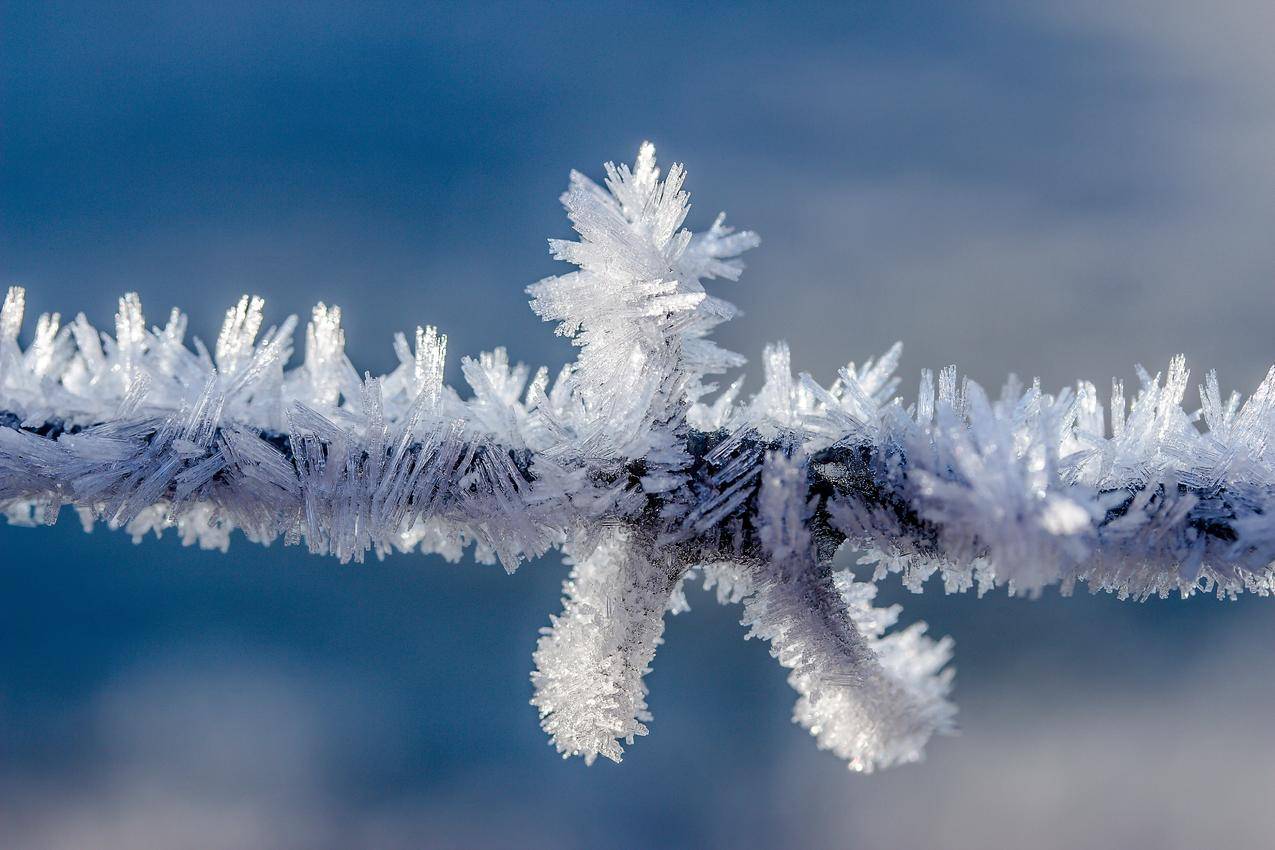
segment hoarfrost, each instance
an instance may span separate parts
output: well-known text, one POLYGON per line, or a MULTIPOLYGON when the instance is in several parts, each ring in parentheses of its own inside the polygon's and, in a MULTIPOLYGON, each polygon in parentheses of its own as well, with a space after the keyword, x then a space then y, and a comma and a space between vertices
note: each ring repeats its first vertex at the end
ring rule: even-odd
POLYGON ((698 576, 724 603, 741 604, 748 635, 767 640, 799 697, 793 717, 852 768, 863 771, 918 759, 931 735, 952 729, 950 639, 931 640, 920 623, 896 630, 898 607, 874 608, 875 582, 895 572, 915 591, 936 575, 948 592, 1001 587, 1026 596, 1083 583, 1127 597, 1272 592, 1275 551, 1275 369, 1248 400, 1223 394, 1216 374, 1204 377, 1198 414, 1183 407, 1191 375, 1180 357, 1161 376, 1144 371, 1130 403, 1118 381, 1107 412, 1088 381, 1052 394, 1011 379, 996 399, 951 368, 924 373, 914 405, 897 398, 900 345, 860 367, 850 362, 828 388, 792 370, 786 345, 765 348, 763 387, 743 401, 738 379, 715 397, 712 378, 743 363, 708 337, 735 309, 705 290, 705 281, 738 279, 757 235, 728 229, 722 217, 698 235, 683 227, 690 206, 680 165, 662 177, 648 143, 632 167, 608 165, 603 186, 575 172, 562 199, 580 239, 550 241, 552 254, 578 268, 529 287, 532 308, 580 349, 554 381, 496 351, 461 360, 467 394, 443 384, 446 337, 430 326, 393 338, 398 367, 385 376, 360 375, 346 356, 340 309, 319 304, 306 325, 301 364, 289 370, 296 318, 266 328, 263 299, 246 295, 230 309, 211 353, 197 339, 186 345, 186 317, 174 309, 163 326, 148 326, 136 295, 121 298, 113 336, 97 332, 82 314, 65 326, 58 314, 42 315, 22 348, 25 293, 13 286, 0 307, 0 510, 15 524, 52 523, 70 505, 88 528, 99 520, 139 538, 173 528, 185 544, 225 550, 234 529, 265 545, 279 538, 346 561, 398 551, 436 552, 453 561, 470 545, 478 559, 513 570, 524 560, 560 548, 572 563, 561 614, 552 618, 535 651, 534 699, 552 743, 564 754, 614 759, 649 727, 646 682, 667 614, 686 610, 683 583, 698 576), (861 549, 870 581, 832 567, 838 547, 861 549))

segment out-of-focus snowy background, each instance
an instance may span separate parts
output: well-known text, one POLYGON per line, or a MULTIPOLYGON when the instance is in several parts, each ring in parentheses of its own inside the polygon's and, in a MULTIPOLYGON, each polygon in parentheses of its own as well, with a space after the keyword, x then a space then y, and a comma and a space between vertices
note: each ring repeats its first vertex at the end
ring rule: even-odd
MULTIPOLYGON (((543 240, 569 231, 556 199, 572 166, 593 174, 653 138, 664 160, 686 162, 697 227, 720 209, 764 237, 742 282, 720 288, 746 312, 719 337, 755 360, 766 340, 789 339, 797 365, 822 379, 902 338, 907 393, 921 368, 953 363, 992 387, 1011 369, 1055 388, 1082 376, 1102 384, 1185 351, 1197 372, 1218 367, 1224 386, 1251 391, 1275 356, 1269 325, 1275 313, 1275 12, 1268 3, 1092 2, 1062 4, 850 4, 733 6, 495 5, 480 9, 329 3, 269 12, 256 4, 148 4, 125 8, 0 2, 0 281, 28 285, 30 311, 84 312, 107 327, 119 293, 138 290, 153 320, 180 304, 205 340, 239 292, 262 293, 275 320, 322 299, 344 306, 350 352, 359 368, 388 369, 391 333, 429 322, 449 333, 453 383, 460 355, 503 344, 519 359, 557 366, 572 352, 527 310, 523 286, 556 270, 543 240)), ((557 608, 563 567, 552 557, 506 578, 499 569, 406 555, 358 567, 237 540, 227 556, 80 528, 71 517, 52 531, 0 527, 0 845, 7 848, 826 847, 1260 847, 1275 833, 1275 732, 1270 722, 1275 609, 1265 600, 1122 603, 1104 596, 1029 601, 882 592, 957 641, 962 736, 931 743, 928 762, 869 777, 852 775, 788 720, 793 696, 762 644, 741 642, 738 612, 693 595, 694 612, 672 619, 650 683, 655 723, 620 766, 559 761, 538 729, 527 677, 537 630, 557 608)))

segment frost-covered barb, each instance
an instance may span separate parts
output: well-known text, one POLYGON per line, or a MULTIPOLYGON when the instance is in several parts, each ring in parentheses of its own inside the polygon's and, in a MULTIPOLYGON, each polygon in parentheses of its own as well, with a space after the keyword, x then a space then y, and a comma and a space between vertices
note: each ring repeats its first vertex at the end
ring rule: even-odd
POLYGON ((230 310, 213 350, 185 342, 186 318, 174 310, 163 327, 148 327, 136 295, 121 299, 114 336, 97 332, 82 315, 63 327, 57 314, 41 316, 25 348, 19 344, 25 294, 13 287, 0 310, 0 506, 14 524, 52 523, 69 504, 89 529, 97 520, 140 537, 174 526, 184 542, 224 550, 235 527, 253 541, 299 543, 344 561, 414 549, 456 559, 472 543, 478 560, 514 567, 557 547, 572 565, 561 613, 544 629, 535 653, 534 703, 554 744, 562 754, 616 759, 650 721, 645 682, 668 614, 685 610, 684 582, 701 579, 724 602, 741 603, 748 634, 767 641, 799 695, 793 718, 857 771, 917 760, 931 734, 952 729, 950 641, 929 639, 922 623, 893 631, 899 608, 874 608, 875 582, 894 571, 915 591, 937 572, 947 592, 1000 587, 1030 596, 1053 584, 1069 594, 1078 582, 1133 598, 1210 591, 1271 593, 1275 555, 1275 370, 1248 401, 1222 395, 1215 374, 1206 376, 1198 413, 1183 409, 1189 374, 1181 357, 1162 376, 1145 373, 1130 405, 1119 382, 1112 387, 1109 427, 1095 387, 1085 382, 1053 395, 1009 381, 996 401, 951 368, 923 375, 914 404, 896 397, 899 346, 860 367, 849 363, 829 388, 791 370, 783 344, 765 349, 763 387, 748 401, 738 401, 739 380, 719 394, 711 379, 743 362, 707 338, 735 310, 704 290, 705 280, 736 279, 757 236, 716 223, 699 235, 682 227, 689 207, 678 165, 661 181, 652 146, 644 144, 633 167, 607 165, 605 188, 576 173, 562 199, 580 239, 551 242, 552 252, 578 269, 531 286, 532 308, 581 349, 555 380, 510 363, 504 349, 461 361, 467 397, 442 383, 446 338, 428 326, 393 341, 400 365, 384 377, 360 376, 346 357, 339 308, 315 307, 299 364, 291 369, 294 317, 262 332, 264 303, 246 296, 230 310), (871 580, 833 567, 841 547, 862 551, 871 580))

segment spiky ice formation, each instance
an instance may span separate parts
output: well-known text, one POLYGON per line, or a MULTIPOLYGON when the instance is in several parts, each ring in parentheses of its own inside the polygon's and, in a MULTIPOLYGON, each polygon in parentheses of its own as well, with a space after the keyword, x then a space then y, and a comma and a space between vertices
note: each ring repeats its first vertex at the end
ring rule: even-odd
POLYGON ((943 669, 950 657, 951 639, 936 642, 926 637, 923 622, 889 635, 884 634, 897 621, 898 606, 882 610, 871 606, 876 586, 858 582, 845 572, 835 574, 828 563, 819 559, 809 528, 805 464, 771 451, 764 461, 758 508, 761 541, 766 560, 745 579, 750 590, 744 598, 744 624, 750 627, 749 635, 770 641, 772 655, 792 671, 788 681, 800 695, 793 719, 811 731, 822 748, 831 750, 857 771, 918 760, 931 732, 951 730, 955 710, 946 700, 953 672, 943 669))
POLYGON ((393 340, 399 365, 385 376, 359 375, 345 355, 340 309, 318 305, 306 329, 302 361, 291 369, 293 317, 263 332, 264 302, 246 296, 229 311, 213 351, 185 344, 186 318, 174 310, 164 327, 148 327, 136 296, 121 298, 114 336, 98 333, 82 315, 65 328, 56 314, 41 316, 25 349, 19 344, 25 295, 15 286, 0 309, 0 503, 11 523, 52 523, 63 505, 139 537, 175 526, 184 542, 224 549, 234 528, 262 544, 280 537, 347 561, 417 549, 455 559, 472 543, 479 559, 514 569, 522 560, 559 547, 573 562, 563 607, 539 640, 533 684, 543 726, 562 754, 616 759, 650 721, 645 681, 668 613, 686 610, 683 583, 700 576, 722 602, 741 603, 748 634, 768 641, 799 696, 793 718, 855 770, 917 760, 931 735, 951 728, 949 641, 926 638, 923 623, 892 632, 899 609, 872 607, 876 587, 832 566, 839 546, 864 550, 875 581, 894 571, 915 591, 936 572, 949 592, 998 587, 1032 595, 1055 583, 1068 593, 1079 582, 1134 598, 1206 590, 1270 594, 1275 546, 1275 466, 1270 447, 1275 414, 1275 371, 1248 401, 1222 395, 1215 375, 1206 377, 1198 414, 1183 409, 1189 374, 1179 358, 1163 378, 1145 373, 1131 407, 1116 383, 1108 418, 1092 384, 1052 394, 1010 381, 996 401, 951 368, 924 376, 914 405, 896 397, 899 346, 861 367, 849 364, 829 388, 792 371, 784 345, 766 348, 763 386, 750 401, 738 402, 739 380, 710 402, 706 379, 742 362, 706 336, 734 310, 704 290, 705 280, 740 276, 739 254, 758 241, 717 221, 701 235, 682 228, 689 207, 680 166, 661 181, 652 146, 644 145, 633 168, 608 165, 605 189, 576 173, 563 200, 580 240, 551 242, 551 251, 579 268, 530 287, 533 309, 581 348, 554 383, 497 351, 461 361, 468 398, 442 383, 446 338, 430 327, 393 340))
POLYGON ((564 612, 543 630, 534 657, 537 670, 531 676, 537 693, 531 702, 539 709, 543 728, 563 755, 581 755, 591 765, 599 754, 618 762, 623 751, 620 741, 632 744, 634 737, 648 734, 644 722, 652 719, 645 702, 647 690, 643 680, 662 637, 664 613, 676 585, 677 566, 654 563, 648 551, 623 531, 613 529, 585 556, 579 559, 565 585, 564 612))

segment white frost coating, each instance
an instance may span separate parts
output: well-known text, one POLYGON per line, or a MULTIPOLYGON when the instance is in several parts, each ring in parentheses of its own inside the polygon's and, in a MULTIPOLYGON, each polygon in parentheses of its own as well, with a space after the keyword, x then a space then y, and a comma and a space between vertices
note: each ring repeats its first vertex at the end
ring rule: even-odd
POLYGON ((897 396, 898 346, 860 367, 849 363, 830 387, 792 370, 786 345, 765 348, 763 388, 741 400, 739 379, 713 400, 707 379, 743 362, 707 338, 735 310, 703 289, 705 280, 740 276, 738 255, 758 242, 717 222, 700 235, 683 228, 689 205, 679 165, 661 181, 652 146, 644 144, 633 167, 607 165, 605 188, 576 173, 563 200, 580 239, 551 242, 552 253, 579 268, 531 286, 532 308, 580 347, 579 356, 552 380, 496 351, 461 360, 466 396, 443 384, 446 337, 427 326, 393 339, 398 366, 386 376, 359 375, 346 356, 340 309, 319 304, 306 327, 300 364, 290 368, 296 319, 267 327, 262 299, 246 296, 230 309, 212 351, 186 336, 187 318, 174 309, 163 326, 148 326, 136 295, 121 299, 113 336, 97 332, 82 314, 65 326, 58 314, 41 315, 23 348, 24 291, 10 288, 0 311, 0 510, 14 524, 53 523, 64 505, 74 507, 87 529, 100 520, 140 537, 174 527, 184 543, 225 550, 234 528, 261 544, 280 538, 347 561, 398 551, 432 551, 454 560, 471 544, 478 559, 511 569, 556 547, 576 561, 564 608, 537 648, 536 702, 553 743, 566 754, 619 759, 622 743, 646 732, 646 673, 666 614, 687 608, 681 587, 696 572, 723 602, 742 602, 751 634, 768 639, 800 695, 795 715, 823 745, 863 770, 918 758, 926 738, 951 726, 947 641, 929 641, 918 626, 890 632, 898 611, 871 607, 874 587, 831 572, 831 556, 842 542, 865 551, 876 580, 897 571, 914 591, 937 574, 947 591, 1001 587, 1030 596, 1053 584, 1069 593, 1078 582, 1133 598, 1210 590, 1228 596, 1275 591, 1275 370, 1248 400, 1222 395, 1216 375, 1205 376, 1199 413, 1183 406, 1190 381, 1185 361, 1175 358, 1164 377, 1143 372, 1131 405, 1117 382, 1107 415, 1091 383, 1051 394, 1011 379, 996 400, 951 368, 924 373, 915 405, 897 396))
POLYGON ((542 725, 562 756, 581 755, 591 765, 599 754, 618 763, 623 752, 620 740, 632 745, 634 737, 649 733, 643 722, 651 720, 645 700, 648 691, 643 681, 665 628, 662 620, 674 586, 667 567, 658 567, 621 531, 610 531, 591 553, 578 561, 564 587, 564 610, 542 633, 534 658, 537 668, 531 678, 537 692, 531 703, 539 709, 542 725))
POLYGON ((558 333, 570 337, 581 350, 569 381, 578 403, 573 425, 580 443, 597 456, 643 457, 652 449, 652 436, 705 391, 700 378, 743 364, 743 357, 716 347, 706 336, 713 328, 736 314, 733 305, 705 293, 703 279, 738 279, 744 266, 733 258, 759 243, 752 232, 733 233, 720 214, 708 232, 696 235, 681 227, 689 210, 689 196, 681 189, 686 172, 676 163, 662 182, 653 144, 643 144, 634 167, 607 165, 606 190, 576 171, 562 201, 581 241, 549 240, 554 257, 580 266, 579 271, 546 279, 528 288, 533 309, 544 319, 559 322, 558 333))
POLYGON ((885 634, 896 623, 900 607, 873 608, 876 586, 855 581, 847 572, 836 573, 817 561, 807 524, 806 473, 804 466, 774 452, 765 459, 758 511, 763 545, 770 559, 754 579, 753 589, 743 600, 748 636, 769 640, 772 655, 792 671, 788 681, 799 694, 793 719, 809 730, 821 746, 847 761, 850 769, 863 772, 919 760, 931 735, 951 731, 955 710, 948 699, 953 671, 943 669, 950 658, 952 642, 946 638, 937 642, 925 636, 925 624, 919 622, 901 631, 885 634))

